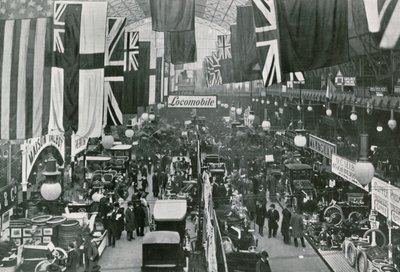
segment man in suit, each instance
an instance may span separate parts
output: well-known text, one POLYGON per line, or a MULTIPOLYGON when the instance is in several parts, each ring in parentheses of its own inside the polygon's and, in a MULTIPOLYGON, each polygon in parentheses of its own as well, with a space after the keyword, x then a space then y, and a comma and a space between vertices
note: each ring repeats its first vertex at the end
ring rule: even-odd
POLYGON ((281 229, 281 233, 283 236, 283 240, 285 244, 289 244, 290 242, 290 230, 289 232, 291 216, 290 208, 292 207, 286 206, 282 211, 282 218, 281 229))
POLYGON ((268 259, 269 255, 268 254, 265 250, 261 250, 263 251, 260 254, 261 256, 260 260, 257 261, 256 266, 256 272, 271 272, 271 268, 268 259))
POLYGON ((79 255, 77 251, 76 252, 74 243, 69 243, 68 248, 68 255, 65 272, 75 272, 78 270, 79 266, 79 255))
POLYGON ((136 239, 133 236, 133 231, 136 227, 135 222, 135 217, 133 209, 133 204, 130 200, 128 203, 128 207, 125 213, 125 215, 126 225, 125 225, 127 233, 127 237, 128 241, 131 241, 132 239, 136 239))
POLYGON ((271 238, 271 233, 273 237, 276 237, 278 227, 279 219, 280 216, 278 211, 276 210, 275 209, 275 204, 271 204, 270 207, 270 208, 267 213, 268 225, 268 237, 271 238))
POLYGON ((144 236, 144 230, 146 218, 145 206, 143 205, 139 202, 134 208, 134 212, 136 229, 136 233, 138 237, 140 236, 144 236))
POLYGON ((115 247, 115 242, 118 235, 118 229, 117 214, 119 206, 119 204, 118 203, 114 203, 113 208, 107 215, 107 219, 108 223, 107 225, 108 235, 109 246, 115 247))

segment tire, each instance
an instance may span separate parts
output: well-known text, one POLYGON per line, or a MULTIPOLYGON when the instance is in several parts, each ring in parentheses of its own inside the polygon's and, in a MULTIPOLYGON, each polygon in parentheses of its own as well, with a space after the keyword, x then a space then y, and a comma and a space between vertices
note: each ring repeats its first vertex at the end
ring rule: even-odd
POLYGON ((332 220, 333 219, 335 219, 335 222, 331 222, 335 225, 338 225, 343 221, 344 217, 343 212, 340 206, 336 205, 335 205, 328 207, 324 212, 324 218, 328 217, 332 220))
POLYGON ((359 251, 357 258, 357 272, 367 272, 368 270, 368 259, 366 253, 363 251, 359 251))
POLYGON ((370 233, 374 232, 378 233, 383 237, 384 241, 382 245, 380 247, 382 248, 386 246, 387 244, 387 239, 385 235, 381 230, 377 229, 370 229, 368 230, 364 233, 363 238, 366 238, 370 233))
POLYGON ((37 216, 31 219, 31 223, 34 224, 45 224, 45 223, 53 218, 53 216, 49 215, 39 215, 41 216, 37 216))
POLYGON ((50 263, 46 260, 43 260, 39 262, 36 266, 34 272, 45 272, 47 271, 47 267, 49 264, 50 263))
POLYGON ((352 212, 348 215, 348 219, 351 220, 351 218, 355 217, 357 219, 361 220, 362 216, 362 214, 358 212, 354 211, 352 212))
POLYGON ((346 255, 346 259, 350 266, 355 267, 357 260, 357 250, 354 244, 352 243, 348 243, 346 249, 345 248, 346 255))

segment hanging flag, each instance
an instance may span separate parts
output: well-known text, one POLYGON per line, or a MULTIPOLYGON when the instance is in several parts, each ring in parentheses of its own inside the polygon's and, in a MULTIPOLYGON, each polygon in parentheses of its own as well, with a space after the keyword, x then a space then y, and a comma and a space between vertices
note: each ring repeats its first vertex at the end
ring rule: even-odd
POLYGON ((163 58, 161 57, 157 57, 156 60, 156 76, 155 74, 156 79, 155 96, 155 103, 157 103, 161 102, 162 89, 163 79, 163 58))
POLYGON ((327 84, 326 93, 326 98, 331 99, 333 95, 336 91, 336 87, 335 86, 330 79, 329 77, 327 84))
POLYGON ((380 40, 379 47, 385 49, 392 49, 398 47, 399 43, 400 33, 400 1, 396 0, 384 0, 380 1, 376 0, 364 0, 365 9, 368 26, 370 32, 375 33, 380 32, 381 35, 380 40))
POLYGON ((53 13, 53 6, 52 1, 46 0, 35 0, 29 1, 19 0, 21 1, 13 0, 2 0, 0 4, 0 19, 19 19, 38 18, 51 17, 53 13))
POLYGON ((163 87, 163 97, 165 97, 169 95, 170 73, 171 66, 170 68, 170 66, 171 64, 165 61, 164 62, 164 71, 163 78, 164 82, 163 87))
POLYGON ((130 32, 125 32, 126 37, 125 40, 125 62, 124 71, 137 71, 139 68, 138 60, 139 50, 139 32, 137 31, 134 31, 130 32))
POLYGON ((206 83, 208 87, 220 85, 222 84, 222 80, 220 70, 220 58, 216 52, 212 52, 212 56, 207 56, 205 61, 206 71, 206 83))
MULTIPOLYGON (((311 0, 307 1, 297 0, 291 1, 275 1, 276 6, 279 34, 280 49, 281 69, 283 73, 312 70, 323 67, 328 67, 349 61, 348 30, 348 1, 340 0, 311 0)), ((265 0, 261 3, 266 3, 265 0)))
MULTIPOLYGON (((111 88, 112 92, 112 98, 117 101, 117 104, 113 104, 114 112, 120 112, 120 109, 118 105, 122 105, 122 99, 124 88, 124 82, 125 50, 124 52, 125 44, 125 30, 126 18, 122 17, 107 17, 106 34, 105 64, 105 97, 111 96, 108 93, 108 88, 111 88)), ((122 124, 122 119, 115 123, 108 123, 118 119, 114 118, 104 118, 103 121, 110 125, 113 124, 115 125, 122 124)), ((103 104, 106 106, 112 105, 110 103, 103 104)), ((109 111, 106 108, 105 112, 109 111)), ((104 101, 108 102, 108 99, 104 101)))
POLYGON ((172 31, 181 31, 194 30, 195 8, 195 0, 150 0, 150 10, 152 22, 152 30, 161 32, 172 31))
POLYGON ((217 38, 217 52, 222 59, 227 59, 232 58, 231 51, 231 39, 230 35, 218 35, 217 38))
POLYGON ((304 76, 302 72, 292 72, 288 75, 290 76, 290 81, 295 82, 293 83, 297 83, 304 84, 305 82, 304 76))
POLYGON ((49 133, 57 133, 62 132, 70 127, 79 137, 100 137, 102 133, 102 126, 104 91, 104 73, 105 37, 107 6, 107 2, 54 1, 54 43, 53 47, 54 61, 51 73, 52 80, 51 85, 51 98, 49 128, 49 133))
POLYGON ((221 59, 220 62, 220 70, 222 82, 222 84, 232 83, 235 82, 234 77, 234 75, 233 62, 231 58, 229 60, 229 58, 227 59, 221 59))
POLYGON ((254 69, 258 64, 259 59, 257 54, 256 45, 256 38, 254 20, 253 11, 251 6, 237 6, 237 41, 239 45, 238 47, 239 51, 238 56, 240 57, 241 81, 249 81, 259 79, 261 79, 261 71, 254 69))
POLYGON ((167 58, 171 59, 171 63, 176 65, 181 64, 188 63, 192 63, 197 61, 197 51, 196 47, 195 30, 191 31, 187 31, 165 32, 164 35, 164 45, 167 58), (167 55, 170 54, 170 56, 167 55))
POLYGON ((118 103, 114 96, 111 86, 109 82, 105 82, 104 99, 104 113, 103 117, 104 127, 113 125, 117 126, 123 124, 123 115, 121 111, 118 103))
POLYGON ((231 51, 233 68, 233 72, 234 82, 242 82, 242 81, 241 58, 239 46, 239 44, 237 32, 237 25, 231 25, 230 29, 231 35, 231 51))
POLYGON ((39 18, 37 19, 11 20, 0 20, 0 115, 0 139, 10 140, 15 139, 26 139, 35 137, 39 137, 47 133, 49 115, 50 99, 50 81, 52 37, 52 22, 51 18, 39 18))

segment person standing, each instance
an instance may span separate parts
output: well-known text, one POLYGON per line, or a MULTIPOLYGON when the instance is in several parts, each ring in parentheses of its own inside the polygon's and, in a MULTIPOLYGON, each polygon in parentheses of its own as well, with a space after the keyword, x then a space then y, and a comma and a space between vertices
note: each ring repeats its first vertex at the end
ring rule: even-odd
POLYGON ((115 203, 117 207, 116 222, 117 228, 116 239, 119 240, 121 236, 122 232, 125 228, 125 222, 124 217, 125 219, 124 208, 122 207, 120 207, 119 203, 115 203))
POLYGON ((269 255, 265 250, 262 250, 260 254, 260 259, 257 261, 256 266, 256 272, 272 272, 268 259, 269 255))
POLYGON ((68 248, 68 255, 65 272, 75 272, 78 270, 79 266, 79 255, 75 248, 75 247, 74 243, 69 243, 68 248))
POLYGON ((253 221, 255 216, 256 204, 256 197, 252 190, 248 190, 247 193, 244 194, 243 200, 244 204, 247 209, 249 213, 250 220, 253 221))
POLYGON ((160 187, 160 181, 159 183, 160 176, 159 174, 155 172, 153 175, 152 180, 152 184, 153 196, 156 198, 158 198, 160 187))
POLYGON ((158 176, 160 176, 159 181, 161 183, 162 187, 162 194, 165 193, 168 181, 168 175, 164 172, 166 171, 162 169, 161 174, 158 176))
POLYGON ((271 204, 270 207, 270 208, 267 213, 268 227, 268 238, 271 238, 271 234, 274 238, 276 237, 279 221, 280 215, 279 217, 279 213, 276 209, 275 211, 275 204, 271 204))
POLYGON ((96 243, 91 235, 90 235, 86 238, 89 239, 90 239, 90 241, 86 241, 85 244, 85 254, 86 258, 85 269, 86 272, 94 272, 99 270, 95 267, 97 267, 97 263, 99 259, 99 255, 98 250, 96 243))
POLYGON ((282 216, 281 229, 281 233, 283 237, 283 240, 285 244, 290 244, 290 234, 289 234, 291 215, 290 208, 289 206, 285 206, 285 207, 282 211, 282 216))
POLYGON ((132 201, 129 201, 128 203, 128 207, 126 210, 125 215, 125 219, 126 223, 125 226, 126 232, 126 236, 128 239, 128 241, 131 241, 135 239, 133 236, 133 231, 136 227, 135 222, 135 214, 133 211, 133 205, 132 201))
POLYGON ((117 213, 119 205, 118 203, 114 203, 113 208, 107 215, 107 222, 108 238, 109 246, 115 247, 115 243, 117 235, 118 230, 117 221, 117 213))
POLYGON ((256 224, 258 225, 259 229, 259 233, 262 237, 263 235, 263 231, 265 220, 266 215, 266 211, 265 207, 262 203, 261 201, 257 201, 256 206, 256 224))
POLYGON ((140 236, 144 236, 144 231, 146 215, 145 211, 141 203, 139 203, 133 208, 135 219, 136 233, 138 237, 140 236))
POLYGON ((290 226, 292 229, 292 236, 294 239, 294 243, 297 248, 298 246, 298 242, 297 238, 300 238, 301 242, 303 247, 305 247, 304 236, 304 225, 302 213, 301 211, 296 211, 291 217, 290 222, 290 226))

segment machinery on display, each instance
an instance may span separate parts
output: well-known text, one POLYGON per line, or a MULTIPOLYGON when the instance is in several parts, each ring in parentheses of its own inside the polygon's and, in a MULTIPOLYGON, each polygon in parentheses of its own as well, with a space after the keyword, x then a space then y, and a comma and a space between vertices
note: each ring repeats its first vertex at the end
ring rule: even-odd
POLYGON ((157 200, 154 206, 153 217, 153 227, 155 231, 146 233, 142 246, 142 271, 172 271, 176 272, 181 271, 188 271, 188 258, 190 250, 190 243, 189 238, 186 232, 186 221, 187 205, 186 200, 181 200, 176 199, 172 200, 157 200))

